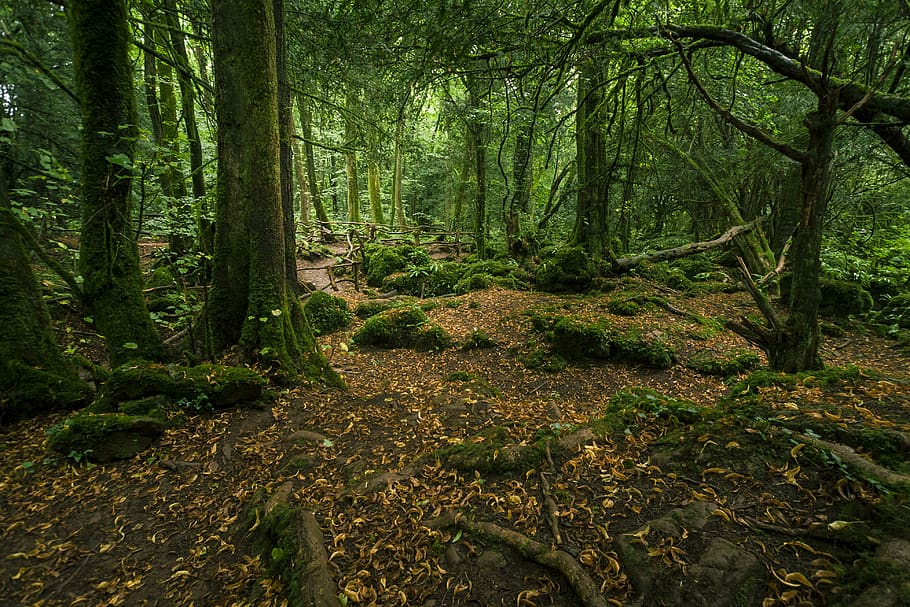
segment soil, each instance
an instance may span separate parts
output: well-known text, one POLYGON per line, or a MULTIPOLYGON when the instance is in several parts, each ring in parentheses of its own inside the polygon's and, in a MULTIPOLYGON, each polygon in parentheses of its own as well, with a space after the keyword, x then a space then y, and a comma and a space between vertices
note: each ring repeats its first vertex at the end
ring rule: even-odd
MULTIPOLYGON (((252 508, 290 481, 289 505, 313 511, 323 532, 330 572, 346 605, 457 605, 580 606, 569 581, 496 539, 427 523, 452 511, 514 531, 573 556, 599 587, 607 605, 810 605, 839 604, 906 605, 907 532, 888 528, 880 513, 885 506, 906 512, 901 491, 855 474, 788 431, 807 420, 849 429, 884 428, 904 437, 910 433, 910 367, 907 355, 856 326, 823 341, 823 357, 831 368, 856 364, 869 371, 830 387, 803 378, 792 386, 760 385, 739 401, 730 401, 731 382, 691 371, 684 363, 696 351, 723 353, 752 349, 737 336, 655 308, 631 317, 609 314, 605 302, 618 295, 563 296, 493 289, 437 300, 428 314, 458 342, 481 330, 497 343, 491 349, 424 352, 354 348, 349 342, 361 319, 344 331, 319 338, 322 349, 349 386, 345 392, 307 385, 278 389, 266 400, 230 411, 189 415, 184 426, 169 430, 158 444, 131 460, 101 465, 48 452, 44 444, 47 430, 64 417, 56 413, 0 429, 0 606, 286 605, 283 581, 270 575, 251 542, 252 508), (462 443, 483 443, 482 430, 499 427, 520 445, 601 418, 615 392, 641 387, 692 401, 705 410, 725 411, 706 426, 656 414, 533 470, 475 472, 452 469, 434 456, 439 449, 462 443), (558 373, 527 369, 520 359, 541 344, 527 317, 529 309, 605 319, 620 330, 640 330, 675 347, 681 360, 667 371, 608 362, 576 362, 558 373), (778 420, 768 426, 765 408, 778 420), (888 578, 891 567, 905 573, 888 578)), ((746 293, 688 296, 662 288, 661 294, 677 308, 708 318, 732 318, 754 311, 746 293)), ((352 308, 368 297, 341 281, 333 292, 319 261, 301 267, 301 278, 345 298, 352 308)), ((657 287, 630 277, 622 288, 649 292, 657 287)), ((896 457, 889 464, 897 474, 907 474, 906 458, 896 457)), ((85 330, 70 316, 60 336, 85 330)))

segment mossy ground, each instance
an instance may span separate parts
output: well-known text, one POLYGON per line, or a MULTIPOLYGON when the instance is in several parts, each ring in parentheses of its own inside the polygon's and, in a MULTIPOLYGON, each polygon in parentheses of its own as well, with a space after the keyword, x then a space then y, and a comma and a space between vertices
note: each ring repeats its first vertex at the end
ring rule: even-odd
MULTIPOLYGON (((451 529, 430 529, 426 522, 444 511, 457 511, 550 543, 547 496, 555 502, 563 549, 578 560, 611 601, 630 605, 639 599, 613 543, 686 504, 709 501, 718 506, 706 526, 671 547, 689 561, 714 537, 759 553, 766 577, 756 582, 762 597, 772 603, 852 605, 871 587, 901 584, 900 570, 878 560, 876 541, 906 538, 908 499, 900 488, 878 484, 795 436, 807 429, 829 441, 848 443, 865 457, 902 470, 892 431, 910 433, 907 358, 888 341, 848 325, 843 336, 822 339, 827 372, 786 377, 760 370, 742 378, 736 389, 722 377, 697 373, 685 365, 691 353, 704 349, 725 358, 750 348, 733 335, 653 304, 630 316, 612 313, 607 301, 648 293, 650 282, 631 277, 613 283, 608 294, 560 296, 495 288, 434 301, 422 312, 460 345, 478 330, 495 342, 493 348, 428 351, 347 346, 365 320, 319 338, 334 366, 351 387, 344 393, 315 386, 293 386, 269 394, 267 407, 184 412, 185 419, 142 456, 107 465, 82 466, 44 448, 45 432, 60 416, 22 422, 0 435, 0 471, 4 472, 3 596, 19 604, 103 604, 120 592, 124 604, 252 601, 276 607, 289 598, 282 577, 269 574, 269 560, 250 546, 244 519, 263 494, 292 481, 292 503, 317 512, 338 589, 366 604, 519 604, 520 598, 563 607, 578 604, 564 580, 488 540, 451 529), (666 370, 602 359, 574 359, 557 373, 529 370, 520 360, 538 349, 555 358, 543 332, 534 331, 528 311, 572 319, 585 327, 605 321, 620 334, 643 336, 671 346, 680 358, 666 370), (451 465, 435 454, 453 447, 485 453, 491 472, 451 465), (500 464, 513 453, 537 455, 510 471, 500 464), (587 430, 594 434, 563 452, 560 441, 587 430), (325 440, 294 439, 305 431, 325 436, 325 440), (812 587, 793 582, 803 575, 812 587)), ((755 309, 743 293, 683 294, 660 291, 674 307, 704 319, 735 317, 755 309)), ((653 529, 648 548, 671 554, 653 529)), ((365 294, 343 293, 352 310, 367 298, 365 294)))

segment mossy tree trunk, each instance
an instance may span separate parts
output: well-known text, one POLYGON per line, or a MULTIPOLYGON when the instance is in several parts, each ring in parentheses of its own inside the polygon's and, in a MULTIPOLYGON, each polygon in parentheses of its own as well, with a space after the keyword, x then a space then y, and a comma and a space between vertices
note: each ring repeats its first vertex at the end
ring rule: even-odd
POLYGON ((315 155, 313 146, 312 117, 308 100, 303 92, 298 91, 297 98, 298 115, 303 139, 307 182, 314 211, 317 219, 324 230, 329 230, 329 219, 323 202, 316 171, 315 155))
POLYGON ((369 144, 368 153, 368 192, 373 223, 380 225, 385 222, 383 209, 381 200, 379 135, 378 130, 375 126, 371 126, 368 140, 369 144))
POLYGON ((276 32, 276 59, 278 110, 281 205, 284 229, 286 276, 289 287, 296 293, 302 291, 297 276, 296 255, 296 225, 294 209, 292 151, 291 145, 293 114, 291 90, 288 72, 284 0, 273 0, 273 10, 276 32))
MULTIPOLYGON (((11 211, 9 195, 11 174, 9 157, 0 145, 0 336, 0 419, 0 424, 62 406, 78 406, 89 398, 90 391, 66 362, 53 336, 50 317, 29 262, 28 256, 18 232, 19 227, 11 211)), ((0 115, 2 115, 2 100, 0 98, 0 115)))
POLYGON ((389 220, 389 225, 392 226, 397 222, 398 227, 404 229, 407 224, 403 206, 402 190, 403 180, 403 157, 405 118, 405 110, 406 104, 402 103, 397 115, 396 122, 394 149, 391 210, 389 220))
POLYGON ((346 96, 345 127, 345 166, 347 181, 347 211, 348 221, 357 223, 361 221, 358 164, 356 149, 360 135, 355 119, 355 115, 359 110, 359 100, 353 92, 349 91, 346 96))
POLYGON ((83 281, 83 302, 105 339, 110 362, 115 365, 136 358, 159 359, 163 354, 160 338, 151 320, 143 297, 138 252, 131 221, 130 195, 133 173, 132 161, 137 130, 133 86, 133 68, 129 57, 130 39, 125 0, 76 0, 67 3, 66 11, 70 22, 74 55, 75 78, 80 97, 82 114, 82 226, 80 238, 79 261, 83 281))
POLYGON ((212 294, 209 302, 208 317, 212 343, 218 351, 238 344, 245 358, 260 360, 285 377, 301 375, 335 382, 339 381, 321 354, 288 278, 281 190, 279 115, 273 0, 216 0, 213 4, 213 40, 218 128, 218 180, 216 236, 212 294))
POLYGON ((610 260, 612 256, 608 215, 608 201, 609 177, 604 130, 605 126, 605 99, 601 74, 597 62, 589 61, 583 65, 578 78, 577 88, 576 135, 578 187, 575 225, 571 242, 584 248, 594 261, 610 260))
MULTIPOLYGON (((514 150, 512 168, 513 191, 505 215, 505 222, 507 245, 511 252, 520 257, 525 256, 528 252, 521 240, 521 223, 523 218, 527 218, 530 213, 530 203, 533 180, 533 145, 536 117, 531 109, 521 108, 516 115, 517 129, 514 150)), ((520 84, 518 88, 520 95, 524 96, 520 84)))
POLYGON ((479 258, 484 259, 487 254, 486 248, 488 227, 487 222, 487 184, 486 180, 487 144, 487 128, 481 117, 483 97, 486 92, 482 89, 482 84, 474 74, 469 72, 465 79, 465 85, 468 93, 467 142, 466 147, 473 152, 473 167, 475 180, 474 201, 473 207, 474 215, 473 225, 476 253, 479 258))

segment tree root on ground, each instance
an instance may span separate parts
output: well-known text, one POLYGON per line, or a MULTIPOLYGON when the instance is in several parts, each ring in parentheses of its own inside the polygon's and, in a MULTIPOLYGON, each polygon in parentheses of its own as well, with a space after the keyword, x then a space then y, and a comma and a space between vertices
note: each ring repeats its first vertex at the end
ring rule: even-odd
POLYGON ((518 551, 523 556, 539 564, 557 571, 565 577, 585 607, 607 607, 607 603, 595 582, 572 556, 565 551, 552 549, 520 533, 487 522, 473 521, 453 512, 449 512, 427 522, 426 526, 432 529, 438 529, 455 526, 470 533, 481 535, 507 545, 518 551))
POLYGON ((851 446, 835 443, 801 434, 795 434, 794 437, 821 450, 829 451, 838 457, 843 463, 864 475, 889 485, 910 486, 910 476, 893 471, 861 456, 851 446))

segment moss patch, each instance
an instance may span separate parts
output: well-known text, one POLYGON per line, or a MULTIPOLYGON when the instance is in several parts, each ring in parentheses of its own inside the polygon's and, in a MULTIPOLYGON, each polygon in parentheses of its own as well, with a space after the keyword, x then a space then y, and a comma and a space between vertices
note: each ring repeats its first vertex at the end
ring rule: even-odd
POLYGON ((589 290, 595 277, 598 273, 596 269, 583 249, 576 247, 568 247, 549 252, 544 255, 534 274, 534 282, 536 287, 542 291, 558 293, 565 292, 577 292, 589 290))
POLYGON ((692 355, 686 362, 687 367, 705 375, 711 375, 727 377, 753 370, 762 362, 759 355, 753 352, 737 351, 722 354, 707 350, 702 350, 692 355))
POLYGON ((318 335, 324 335, 345 328, 350 324, 352 316, 344 299, 336 297, 322 291, 315 291, 307 299, 304 305, 304 310, 314 332, 318 335))
POLYGON ((437 350, 447 347, 451 344, 451 340, 444 330, 430 321, 423 310, 416 306, 405 306, 386 310, 368 318, 362 327, 353 335, 352 342, 361 345, 368 345, 387 349, 404 348, 412 348, 418 350, 437 350))
POLYGON ((98 462, 107 462, 129 458, 146 449, 163 434, 166 426, 162 420, 150 417, 129 415, 117 413, 106 414, 78 414, 70 417, 50 429, 47 444, 49 448, 76 459, 87 459, 98 462))

